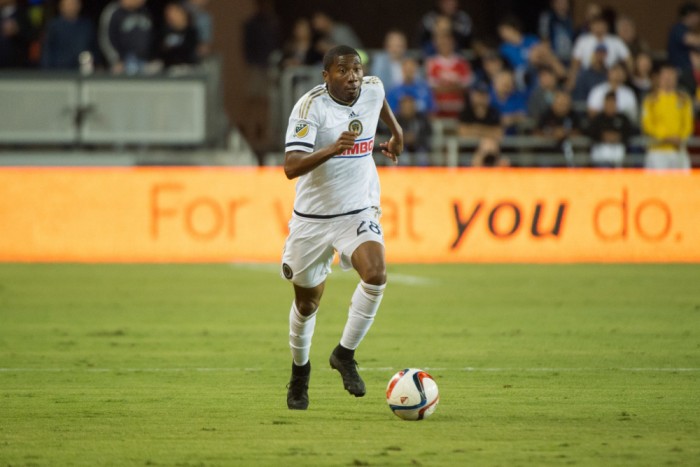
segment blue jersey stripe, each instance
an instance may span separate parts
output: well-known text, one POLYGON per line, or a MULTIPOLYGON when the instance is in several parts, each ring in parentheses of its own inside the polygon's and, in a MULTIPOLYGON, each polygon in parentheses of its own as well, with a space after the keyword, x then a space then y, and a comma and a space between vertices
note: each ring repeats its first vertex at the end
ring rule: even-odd
POLYGON ((361 155, 355 155, 337 156, 332 157, 335 159, 344 159, 359 158, 363 158, 371 155, 372 153, 373 152, 369 152, 361 155))

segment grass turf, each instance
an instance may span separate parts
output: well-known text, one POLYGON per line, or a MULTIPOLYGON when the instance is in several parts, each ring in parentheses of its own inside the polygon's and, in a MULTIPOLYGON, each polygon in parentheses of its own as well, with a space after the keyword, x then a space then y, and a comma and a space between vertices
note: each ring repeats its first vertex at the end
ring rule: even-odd
POLYGON ((700 448, 700 265, 473 265, 391 266, 389 285, 377 321, 357 354, 368 389, 367 397, 357 400, 343 391, 339 376, 328 369, 327 357, 339 338, 356 278, 352 273, 332 273, 319 314, 312 353, 311 408, 306 412, 287 411, 285 399, 290 359, 287 343, 287 317, 292 290, 273 267, 250 265, 0 265, 0 465, 691 465, 697 465, 700 448), (429 368, 440 388, 441 400, 434 416, 422 422, 403 422, 390 413, 384 399, 385 386, 392 373, 406 366, 429 368))

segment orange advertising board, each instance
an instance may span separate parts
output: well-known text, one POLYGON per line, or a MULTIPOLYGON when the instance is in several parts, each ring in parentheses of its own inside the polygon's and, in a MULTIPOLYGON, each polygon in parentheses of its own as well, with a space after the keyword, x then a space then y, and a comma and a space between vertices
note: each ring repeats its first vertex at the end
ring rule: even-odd
MULTIPOLYGON (((476 170, 464 169, 387 168, 381 170, 383 226, 390 262, 700 262, 700 173, 547 169, 476 170)), ((143 262, 222 262, 245 261, 277 262, 281 255, 293 202, 294 184, 277 168, 0 168, 0 261, 143 262)))

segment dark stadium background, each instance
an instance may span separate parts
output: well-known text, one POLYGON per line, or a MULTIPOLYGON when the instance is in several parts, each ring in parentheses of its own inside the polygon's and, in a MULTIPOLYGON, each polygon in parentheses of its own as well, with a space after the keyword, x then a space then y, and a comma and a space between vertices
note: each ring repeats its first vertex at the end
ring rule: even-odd
MULTIPOLYGON (((321 9, 354 28, 367 48, 374 49, 382 47, 383 38, 388 28, 398 28, 406 32, 414 40, 420 17, 434 6, 434 0, 356 0, 349 3, 329 0, 272 0, 280 23, 282 39, 286 38, 295 20, 321 9)), ((233 123, 242 124, 248 111, 245 100, 247 67, 243 55, 243 25, 255 11, 255 0, 211 0, 208 7, 215 19, 213 49, 223 60, 224 106, 233 123)), ((473 20, 475 37, 495 37, 497 21, 509 14, 519 17, 526 29, 531 32, 535 31, 538 13, 548 4, 549 0, 460 0, 460 6, 469 13, 473 20)), ((687 0, 671 0, 661 3, 656 0, 599 0, 599 4, 632 16, 654 50, 665 50, 669 28, 675 20, 679 6, 687 0)), ((111 0, 83 0, 83 14, 97 21, 102 10, 111 0)), ((158 27, 161 9, 171 0, 146 0, 158 27)), ((588 1, 572 0, 576 22, 580 23, 588 1)), ((43 0, 49 7, 49 14, 57 0, 43 0)), ((42 0, 23 0, 36 2, 42 0)))
MULTIPOLYGON (((389 23, 405 31, 414 31, 421 15, 433 6, 432 0, 395 0, 340 2, 325 0, 294 1, 282 0, 273 0, 284 34, 288 33, 294 19, 301 16, 308 16, 316 10, 322 10, 339 20, 351 24, 361 37, 366 46, 373 48, 381 47, 385 30, 382 25, 389 23)), ((474 20, 475 33, 482 36, 493 31, 496 23, 505 11, 512 13, 521 19, 528 30, 535 31, 538 13, 548 4, 549 0, 493 0, 488 2, 478 1, 461 2, 474 20)), ((101 10, 112 0, 92 0, 84 2, 83 11, 86 16, 97 19, 101 10)), ((173 0, 148 0, 149 8, 155 13, 153 18, 159 18, 163 7, 173 0)), ((224 3, 236 4, 239 0, 214 0, 224 3)))

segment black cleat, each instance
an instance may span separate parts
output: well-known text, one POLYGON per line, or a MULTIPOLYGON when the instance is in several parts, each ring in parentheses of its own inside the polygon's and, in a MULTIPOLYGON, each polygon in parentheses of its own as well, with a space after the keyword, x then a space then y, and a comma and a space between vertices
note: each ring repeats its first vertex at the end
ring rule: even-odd
POLYGON ((290 410, 306 410, 309 404, 308 391, 308 386, 310 378, 310 362, 302 367, 296 366, 293 362, 292 371, 292 376, 287 386, 288 390, 287 395, 287 405, 290 410))
POLYGON ((353 359, 342 359, 337 356, 337 347, 331 355, 329 360, 331 368, 338 370, 342 377, 344 387, 348 392, 356 397, 363 397, 366 392, 365 384, 357 370, 357 362, 353 359))

